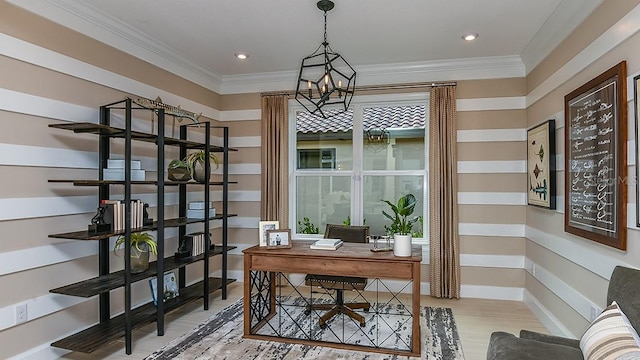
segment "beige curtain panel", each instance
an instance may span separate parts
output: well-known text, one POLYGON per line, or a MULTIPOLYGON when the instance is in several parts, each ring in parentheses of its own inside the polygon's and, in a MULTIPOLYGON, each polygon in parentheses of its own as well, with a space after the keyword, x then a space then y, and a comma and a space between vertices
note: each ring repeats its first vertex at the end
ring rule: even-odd
POLYGON ((429 177, 430 247, 430 292, 432 296, 440 298, 460 298, 460 261, 458 227, 457 190, 457 155, 456 151, 457 139, 456 86, 441 86, 432 89, 430 95, 429 155, 430 173, 429 177))
POLYGON ((262 95, 261 141, 261 220, 279 220, 281 228, 287 228, 288 224, 288 104, 288 95, 262 95))

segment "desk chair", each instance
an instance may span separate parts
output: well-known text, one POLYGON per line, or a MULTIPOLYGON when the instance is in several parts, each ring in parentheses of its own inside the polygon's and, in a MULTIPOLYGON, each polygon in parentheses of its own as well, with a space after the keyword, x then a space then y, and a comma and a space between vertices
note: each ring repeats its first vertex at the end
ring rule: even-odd
MULTIPOLYGON (((355 313, 354 309, 364 309, 364 311, 369 311, 371 304, 367 302, 355 303, 344 303, 344 290, 363 290, 367 283, 367 278, 326 275, 320 275, 308 274, 305 278, 305 282, 307 286, 320 286, 326 289, 336 290, 336 302, 333 304, 312 304, 307 306, 306 314, 308 314, 313 310, 329 310, 319 318, 319 324, 322 328, 326 328, 326 322, 336 315, 342 313, 359 322, 361 327, 365 327, 365 318, 361 315, 355 313)), ((325 231, 324 238, 339 238, 344 242, 367 243, 369 238, 369 226, 354 226, 327 224, 325 231)))

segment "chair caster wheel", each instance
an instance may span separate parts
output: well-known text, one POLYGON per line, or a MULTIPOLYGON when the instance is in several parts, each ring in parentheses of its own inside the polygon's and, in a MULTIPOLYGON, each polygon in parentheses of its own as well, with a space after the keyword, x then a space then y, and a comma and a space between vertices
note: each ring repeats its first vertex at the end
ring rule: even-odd
POLYGON ((361 324, 360 322, 360 327, 365 327, 366 325, 366 323, 362 322, 361 324))
POLYGON ((364 308, 364 312, 367 312, 368 313, 370 309, 371 308, 364 308))
POLYGON ((326 329, 327 327, 327 325, 323 323, 324 324, 320 324, 320 328, 322 329, 326 329))
POLYGON ((311 314, 311 310, 305 310, 304 312, 304 316, 305 315, 307 316, 311 314))

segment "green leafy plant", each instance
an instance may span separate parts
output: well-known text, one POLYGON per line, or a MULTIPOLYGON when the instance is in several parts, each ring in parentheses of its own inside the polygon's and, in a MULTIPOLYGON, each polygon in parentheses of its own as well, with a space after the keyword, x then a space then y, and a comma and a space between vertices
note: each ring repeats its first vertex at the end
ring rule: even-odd
POLYGON ((387 200, 381 200, 390 206, 394 214, 393 216, 383 210, 383 215, 392 221, 391 225, 385 225, 384 227, 388 234, 395 234, 406 235, 411 234, 413 225, 417 221, 418 221, 420 217, 408 218, 413 214, 417 200, 413 194, 406 194, 398 199, 397 204, 394 204, 387 200))
POLYGON ((310 220, 308 217, 304 217, 302 221, 298 221, 299 229, 299 233, 306 234, 318 234, 319 232, 319 228, 314 225, 310 220))
POLYGON ((423 221, 423 216, 418 216, 419 229, 415 232, 411 233, 414 238, 422 238, 424 234, 423 233, 424 224, 423 221))
MULTIPOLYGON (((183 161, 187 163, 192 171, 197 163, 203 165, 205 161, 205 150, 198 150, 187 155, 183 161)), ((214 164, 216 169, 220 166, 217 158, 213 152, 209 153, 210 162, 214 164)))
MULTIPOLYGON (((146 244, 150 252, 157 256, 157 244, 154 239, 150 234, 141 232, 135 232, 130 234, 130 246, 134 247, 138 252, 143 252, 142 244, 146 244)), ((114 247, 114 252, 125 244, 126 240, 126 235, 120 235, 116 241, 114 247)))
POLYGON ((192 170, 190 165, 187 161, 183 160, 175 159, 169 163, 168 168, 169 169, 185 168, 189 169, 190 173, 192 170))
POLYGON ((351 224, 350 216, 347 216, 347 217, 343 222, 342 224, 348 226, 352 225, 351 224))

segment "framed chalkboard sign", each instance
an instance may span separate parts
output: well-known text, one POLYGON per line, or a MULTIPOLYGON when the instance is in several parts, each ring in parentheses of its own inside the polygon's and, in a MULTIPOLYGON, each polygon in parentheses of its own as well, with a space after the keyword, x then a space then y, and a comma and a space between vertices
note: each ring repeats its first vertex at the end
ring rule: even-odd
POLYGON ((572 92, 565 96, 565 231, 621 250, 626 250, 626 222, 627 150, 626 62, 623 61, 572 92))

